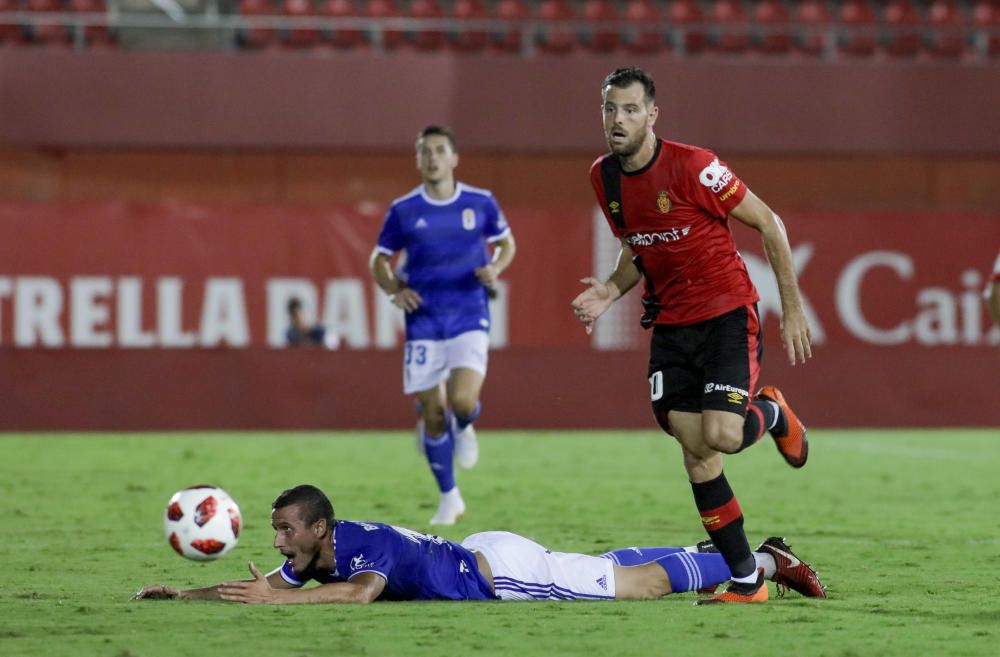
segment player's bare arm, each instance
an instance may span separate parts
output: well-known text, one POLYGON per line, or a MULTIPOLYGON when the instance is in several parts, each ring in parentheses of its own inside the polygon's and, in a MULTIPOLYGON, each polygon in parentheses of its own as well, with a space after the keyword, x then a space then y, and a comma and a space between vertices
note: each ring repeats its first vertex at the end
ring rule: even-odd
POLYGON ((304 604, 347 603, 360 604, 372 602, 380 595, 385 586, 385 580, 378 574, 369 572, 356 575, 346 582, 331 583, 311 588, 277 587, 250 562, 249 567, 255 579, 226 583, 219 587, 220 598, 227 601, 249 604, 304 604))
POLYGON ((622 239, 622 247, 618 257, 615 270, 605 283, 593 277, 586 277, 580 281, 589 287, 576 297, 571 304, 576 317, 584 326, 588 335, 592 332, 594 323, 600 315, 604 313, 613 302, 626 293, 641 280, 641 275, 633 262, 633 253, 630 247, 622 239))
POLYGON ((811 355, 811 332, 803 309, 789 243, 783 222, 764 202, 748 190, 743 200, 732 211, 730 215, 761 233, 766 256, 777 280, 782 307, 781 336, 790 363, 794 366, 797 362, 804 363, 811 355))
POLYGON ((413 312, 421 305, 422 299, 416 291, 407 287, 395 274, 392 269, 390 256, 374 248, 370 260, 370 268, 375 282, 390 298, 393 304, 407 312, 413 312))
MULTIPOLYGON (((165 600, 169 599, 190 600, 221 601, 220 589, 225 586, 233 584, 233 582, 228 582, 207 587, 192 589, 179 589, 174 587, 159 585, 152 585, 144 587, 133 596, 132 600, 165 600)), ((275 570, 264 578, 272 589, 286 589, 292 587, 279 575, 279 570, 275 570)), ((255 579, 243 580, 243 583, 253 583, 255 579)))
POLYGON ((493 246, 491 262, 485 266, 476 269, 475 273, 480 282, 487 288, 493 288, 496 284, 501 274, 512 263, 516 250, 516 244, 512 234, 497 241, 493 246))

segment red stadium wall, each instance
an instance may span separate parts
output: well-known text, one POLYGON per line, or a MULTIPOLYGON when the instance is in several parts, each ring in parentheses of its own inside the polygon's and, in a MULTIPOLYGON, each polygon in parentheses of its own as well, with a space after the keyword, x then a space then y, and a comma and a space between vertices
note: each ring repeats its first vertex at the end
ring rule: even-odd
POLYGON ((661 134, 676 140, 710 146, 725 152, 790 153, 997 153, 1000 149, 995 108, 1000 106, 1000 67, 987 62, 962 64, 920 59, 877 62, 864 58, 834 63, 790 57, 703 57, 687 59, 658 56, 577 54, 530 58, 449 53, 382 56, 359 52, 311 56, 296 52, 230 55, 186 52, 61 51, 57 49, 3 49, 0 56, 0 145, 63 148, 337 149, 386 150, 411 144, 419 125, 444 122, 455 128, 465 149, 522 152, 588 151, 604 147, 599 128, 599 86, 606 73, 621 65, 646 67, 657 78, 661 134))
MULTIPOLYGON (((296 204, 274 205, 167 203, 24 203, 0 202, 0 226, 8 237, 0 245, 0 383, 1 429, 308 428, 379 428, 409 426, 413 412, 400 393, 398 317, 370 284, 365 263, 381 221, 381 208, 296 204), (343 336, 339 351, 278 349, 286 298, 293 291, 343 336)), ((737 237, 762 296, 766 348, 764 378, 783 387, 814 426, 1000 425, 1000 407, 988 395, 996 380, 1000 331, 989 327, 979 294, 1000 240, 1000 215, 970 213, 880 213, 795 211, 782 213, 791 230, 796 266, 817 334, 814 360, 803 367, 789 368, 778 348, 776 296, 756 238, 741 229, 737 237)), ((608 250, 608 234, 589 210, 524 208, 514 198, 505 207, 520 247, 496 313, 499 343, 491 354, 484 427, 650 427, 642 334, 626 301, 622 317, 601 319, 611 330, 600 339, 588 337, 574 323, 567 305, 579 288, 578 278, 595 270, 594 250, 608 250)))

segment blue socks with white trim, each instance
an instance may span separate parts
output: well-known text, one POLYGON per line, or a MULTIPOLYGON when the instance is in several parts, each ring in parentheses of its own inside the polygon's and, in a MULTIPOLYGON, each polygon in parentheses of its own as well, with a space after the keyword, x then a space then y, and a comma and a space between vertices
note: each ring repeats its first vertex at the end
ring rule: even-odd
POLYGON ((455 488, 455 482, 453 458, 455 443, 449 423, 446 423, 446 429, 440 436, 434 437, 428 436, 425 431, 422 436, 424 451, 431 470, 437 482, 440 492, 445 493, 455 488))

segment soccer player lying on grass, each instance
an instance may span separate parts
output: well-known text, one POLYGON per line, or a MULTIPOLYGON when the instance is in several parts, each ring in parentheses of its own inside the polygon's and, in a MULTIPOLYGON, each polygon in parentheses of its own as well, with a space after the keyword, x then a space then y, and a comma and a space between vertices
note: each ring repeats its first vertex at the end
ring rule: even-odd
MULTIPOLYGON (((672 593, 710 589, 731 578, 724 559, 707 543, 695 548, 624 548, 599 556, 553 552, 528 539, 508 532, 473 533, 460 544, 435 536, 385 524, 336 520, 329 498, 315 486, 303 485, 282 492, 272 505, 272 525, 276 533, 274 545, 286 559, 285 564, 264 576, 252 562, 248 563, 253 579, 228 582, 205 588, 181 590, 165 586, 147 586, 135 594, 134 599, 187 599, 279 604, 312 603, 366 603, 378 600, 570 600, 653 599, 672 593), (321 586, 302 588, 307 580, 316 580, 321 586)), ((769 538, 753 553, 766 578, 809 597, 825 597, 825 590, 814 571, 795 556, 781 538, 769 538)))

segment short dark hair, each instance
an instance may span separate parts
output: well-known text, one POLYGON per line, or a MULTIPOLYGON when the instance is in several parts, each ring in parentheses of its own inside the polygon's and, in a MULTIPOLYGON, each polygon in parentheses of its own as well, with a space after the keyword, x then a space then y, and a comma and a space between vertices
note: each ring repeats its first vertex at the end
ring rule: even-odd
POLYGON ((429 136, 443 136, 448 139, 453 151, 457 153, 457 143, 453 133, 449 128, 441 125, 432 124, 423 128, 418 134, 416 142, 418 144, 429 136))
POLYGON ((617 69, 608 75, 604 80, 601 87, 602 93, 607 87, 612 86, 623 89, 636 82, 640 83, 644 89, 645 102, 650 103, 654 101, 656 92, 655 88, 655 84, 651 76, 645 71, 641 69, 633 67, 626 67, 617 69))
POLYGON ((302 303, 300 299, 296 297, 292 297, 288 302, 287 307, 288 314, 292 314, 298 311, 302 308, 302 303))
POLYGON ((301 518, 308 527, 321 520, 325 520, 332 527, 335 519, 333 506, 327 496, 317 487, 310 485, 298 485, 279 494, 272 504, 272 511, 297 504, 300 508, 301 518))

